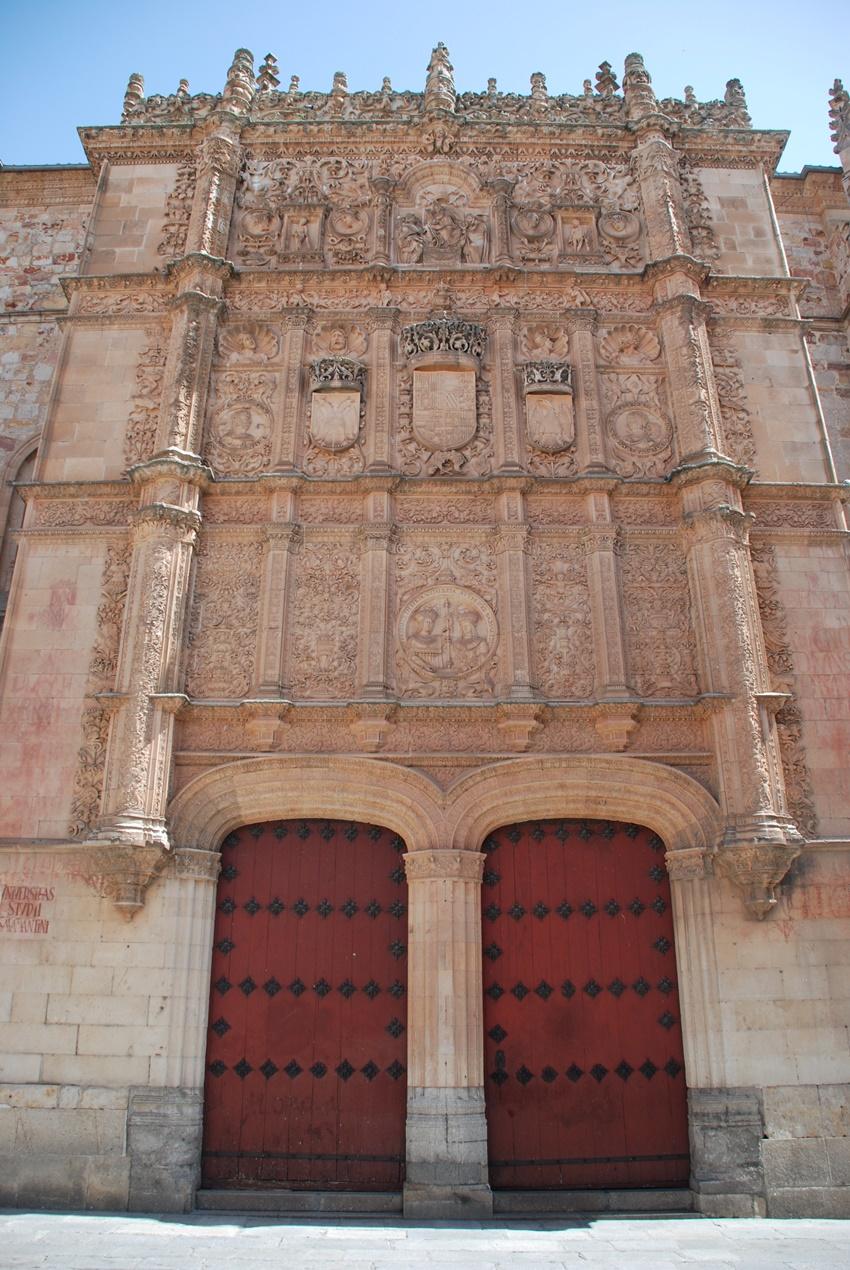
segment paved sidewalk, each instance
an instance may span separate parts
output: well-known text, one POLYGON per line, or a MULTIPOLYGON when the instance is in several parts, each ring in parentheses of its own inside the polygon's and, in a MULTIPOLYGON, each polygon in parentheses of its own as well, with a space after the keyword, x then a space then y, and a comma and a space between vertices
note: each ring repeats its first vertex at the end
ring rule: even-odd
POLYGON ((503 1220, 459 1226, 442 1223, 407 1224, 400 1219, 357 1218, 342 1220, 287 1219, 209 1214, 150 1216, 5 1212, 0 1210, 0 1267, 4 1270, 137 1270, 262 1270, 273 1265, 291 1270, 343 1267, 347 1270, 399 1270, 438 1267, 442 1270, 507 1270, 602 1266, 626 1270, 668 1270, 682 1266, 744 1270, 823 1270, 850 1267, 850 1221, 808 1220, 719 1220, 694 1217, 623 1218, 587 1216, 560 1220, 503 1220))

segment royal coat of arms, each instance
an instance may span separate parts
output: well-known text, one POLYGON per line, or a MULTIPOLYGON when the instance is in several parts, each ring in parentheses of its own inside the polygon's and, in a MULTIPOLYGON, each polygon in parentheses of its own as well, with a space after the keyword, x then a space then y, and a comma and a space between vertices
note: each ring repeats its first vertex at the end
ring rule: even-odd
POLYGON ((476 431, 476 377, 474 370, 423 369, 414 371, 413 430, 419 443, 433 451, 460 449, 472 440, 476 431))
POLYGON ((359 390, 347 389, 313 391, 311 405, 310 438, 317 447, 334 452, 342 451, 351 447, 359 436, 361 395, 359 390))

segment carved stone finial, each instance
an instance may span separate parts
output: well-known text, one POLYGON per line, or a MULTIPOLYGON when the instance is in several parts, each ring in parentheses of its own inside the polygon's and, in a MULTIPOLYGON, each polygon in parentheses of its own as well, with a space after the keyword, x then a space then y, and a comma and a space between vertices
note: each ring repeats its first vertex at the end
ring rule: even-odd
POLYGON ((497 80, 494 76, 487 79, 487 96, 495 96, 497 92, 497 80))
POLYGON ((623 88, 628 117, 632 119, 638 119, 657 111, 657 101, 651 85, 651 78, 645 67, 642 55, 634 52, 626 56, 623 88))
POLYGON ((179 80, 176 96, 182 100, 189 98, 189 81, 184 78, 179 80))
POLYGON ((531 93, 531 97, 534 102, 547 103, 549 99, 545 75, 541 72, 533 72, 530 77, 531 93))
POLYGON ((592 81, 588 78, 583 80, 583 92, 585 97, 590 98, 593 94, 593 88, 592 81))
POLYGON ((390 77, 383 77, 381 91, 381 95, 388 98, 392 92, 392 86, 390 77))
POLYGON ((257 89, 260 93, 273 91, 279 88, 280 83, 279 74, 279 69, 276 58, 268 52, 265 57, 256 78, 257 89))
POLYGON ((222 99, 223 108, 237 114, 247 113, 255 94, 253 54, 248 49, 238 49, 234 55, 234 59, 228 72, 222 99))
POLYGON ((124 97, 122 119, 125 120, 140 106, 144 99, 144 80, 142 75, 138 73, 132 73, 129 78, 127 88, 124 97))
POLYGON ((612 97, 619 89, 619 85, 612 71, 611 64, 607 61, 603 61, 600 65, 595 77, 596 81, 596 92, 600 95, 606 97, 612 97))
POLYGON ((728 122, 730 126, 745 127, 750 127, 752 122, 747 107, 745 92, 739 79, 734 78, 727 81, 724 99, 728 112, 728 122))
POLYGON ((300 90, 300 77, 297 75, 291 75, 288 91, 288 95, 296 95, 300 90))
POLYGON ((830 120, 830 132, 834 145, 834 152, 839 154, 844 150, 850 148, 850 96, 845 89, 841 79, 836 79, 830 92, 829 116, 830 120))
POLYGON ((685 85, 683 92, 684 92, 684 101, 687 106, 695 106, 697 103, 695 92, 693 86, 689 85, 685 85))
POLYGON ((427 70, 428 71, 425 89, 424 104, 426 112, 440 109, 454 112, 456 105, 456 92, 453 77, 453 69, 446 46, 441 41, 433 50, 427 70))
POLYGON ((331 97, 340 98, 348 95, 348 86, 346 73, 342 71, 338 71, 334 73, 331 93, 331 97))

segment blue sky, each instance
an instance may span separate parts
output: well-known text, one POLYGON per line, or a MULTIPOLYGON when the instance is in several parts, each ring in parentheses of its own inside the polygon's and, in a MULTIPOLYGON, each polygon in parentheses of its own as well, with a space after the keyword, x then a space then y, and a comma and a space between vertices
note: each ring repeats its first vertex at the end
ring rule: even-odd
POLYGON ((441 38, 450 48, 458 90, 484 89, 488 76, 496 76, 501 90, 527 92, 530 73, 542 69, 552 92, 581 92, 581 84, 607 58, 621 77, 624 55, 633 50, 643 53, 659 96, 681 95, 684 84, 692 84, 700 100, 722 96, 726 80, 736 75, 743 81, 755 126, 792 130, 780 169, 797 171, 804 164, 835 165, 826 120, 828 89, 836 75, 850 81, 850 5, 845 1, 683 0, 679 3, 525 0, 457 3, 453 5, 319 0, 296 5, 283 0, 137 0, 0 0, 0 31, 7 51, 0 81, 0 161, 9 164, 83 161, 75 126, 118 122, 128 73, 142 72, 148 92, 174 92, 181 77, 189 78, 191 91, 219 91, 236 47, 250 47, 258 62, 267 51, 278 56, 284 88, 292 72, 300 75, 302 89, 328 90, 335 70, 346 71, 350 89, 377 88, 386 74, 397 88, 421 88, 431 47, 441 38))

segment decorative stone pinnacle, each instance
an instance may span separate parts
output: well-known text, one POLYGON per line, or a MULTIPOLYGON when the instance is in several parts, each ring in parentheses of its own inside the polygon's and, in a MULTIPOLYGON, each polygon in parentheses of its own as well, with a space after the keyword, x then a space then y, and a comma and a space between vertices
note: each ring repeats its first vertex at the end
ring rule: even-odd
POLYGON ((600 65, 595 77, 596 81, 596 91, 599 95, 607 97, 613 96, 619 89, 619 85, 612 71, 611 64, 607 61, 603 61, 600 65))
POLYGON ((245 48, 236 50, 233 62, 229 68, 222 98, 222 108, 238 114, 246 113, 250 106, 255 93, 253 54, 245 48))
POLYGON ((258 92, 268 92, 276 90, 280 84, 277 60, 272 54, 268 53, 265 57, 256 78, 258 92))
POLYGON ((300 77, 293 74, 290 79, 290 82, 288 90, 289 95, 296 95, 300 90, 300 77))
POLYGON ((495 96, 497 92, 497 80, 494 76, 487 79, 487 92, 488 96, 495 96))
POLYGON ((651 78, 645 67, 642 55, 635 53, 631 53, 626 56, 623 84, 624 97, 626 102, 627 113, 630 119, 638 119, 657 111, 657 101, 651 85, 651 78))
POLYGON ((834 151, 838 154, 850 147, 850 96, 845 89, 841 79, 836 79, 831 89, 829 111, 831 137, 834 143, 834 151))
POLYGON ((336 97, 348 95, 348 86, 346 73, 342 71, 338 71, 334 73, 331 94, 336 97))
POLYGON ((545 75, 541 72, 533 72, 530 77, 531 95, 532 99, 536 101, 548 102, 548 93, 545 75))
POLYGON ((456 105, 456 92, 453 77, 453 69, 446 46, 441 41, 433 50, 429 64, 424 97, 425 112, 441 109, 454 112, 456 105))
POLYGON ((129 78, 127 88, 124 97, 122 119, 126 120, 144 99, 144 80, 142 75, 138 73, 132 73, 129 78))
POLYGON ((750 127, 752 122, 748 111, 745 93, 740 79, 734 78, 727 81, 724 100, 729 112, 729 124, 733 126, 750 127))
POLYGON ((185 99, 189 97, 189 80, 184 78, 179 80, 178 88, 176 95, 178 98, 185 99))

